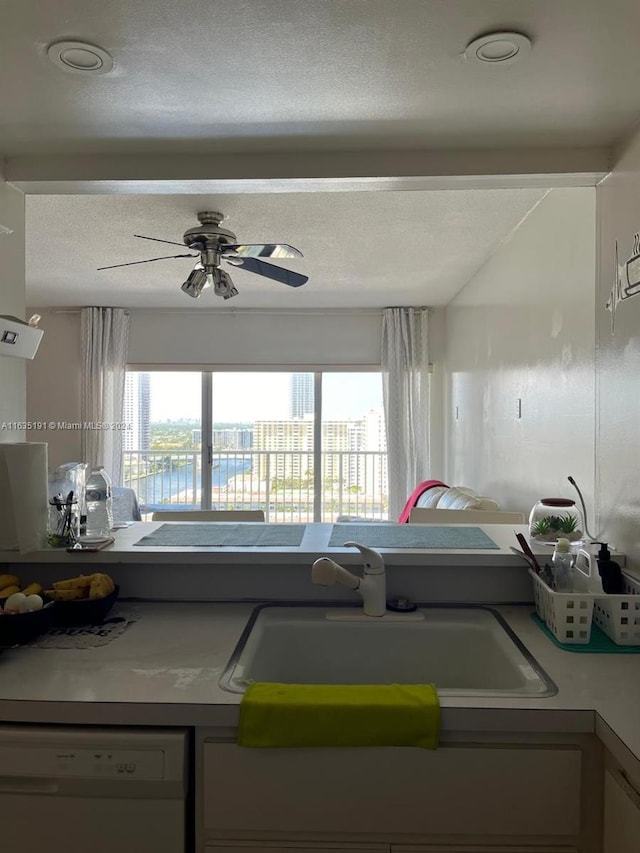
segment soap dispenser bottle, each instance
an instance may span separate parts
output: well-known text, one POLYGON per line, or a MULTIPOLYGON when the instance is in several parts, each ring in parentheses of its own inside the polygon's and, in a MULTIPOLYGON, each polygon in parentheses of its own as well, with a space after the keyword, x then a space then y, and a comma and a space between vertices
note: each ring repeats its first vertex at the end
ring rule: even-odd
POLYGON ((600 549, 597 556, 597 564, 604 592, 608 594, 624 594, 624 581, 620 565, 611 559, 611 555, 606 542, 600 543, 600 549))

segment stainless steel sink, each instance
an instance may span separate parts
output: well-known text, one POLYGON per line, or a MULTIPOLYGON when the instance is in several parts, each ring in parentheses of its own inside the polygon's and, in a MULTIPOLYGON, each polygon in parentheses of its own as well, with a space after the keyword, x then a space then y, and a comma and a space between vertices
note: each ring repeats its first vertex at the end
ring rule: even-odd
POLYGON ((557 692, 556 687, 496 611, 482 606, 454 607, 424 607, 412 614, 364 618, 361 609, 315 605, 294 606, 262 605, 254 610, 219 683, 225 690, 240 693, 253 681, 286 683, 323 684, 435 683, 440 695, 479 696, 550 696, 557 692))

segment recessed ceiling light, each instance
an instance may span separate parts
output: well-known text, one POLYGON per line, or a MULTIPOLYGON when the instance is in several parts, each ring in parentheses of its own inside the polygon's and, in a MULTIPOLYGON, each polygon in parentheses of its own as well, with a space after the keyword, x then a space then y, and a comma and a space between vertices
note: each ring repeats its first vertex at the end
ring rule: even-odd
POLYGON ((467 45, 464 55, 466 60, 485 64, 504 65, 511 64, 520 59, 531 50, 532 43, 528 36, 520 33, 510 32, 494 32, 475 39, 467 45))
POLYGON ((57 67, 67 72, 82 74, 105 74, 113 69, 113 60, 109 53, 100 47, 86 43, 75 41, 61 41, 51 44, 47 49, 47 54, 52 63, 57 67))

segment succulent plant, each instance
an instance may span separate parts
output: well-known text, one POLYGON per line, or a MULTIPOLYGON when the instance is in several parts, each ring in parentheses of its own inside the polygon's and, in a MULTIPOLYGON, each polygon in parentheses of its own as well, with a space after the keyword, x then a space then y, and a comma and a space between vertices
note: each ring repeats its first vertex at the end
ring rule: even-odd
POLYGON ((571 515, 567 514, 565 515, 550 515, 544 516, 532 524, 531 531, 531 535, 536 538, 542 539, 546 541, 552 541, 560 536, 565 536, 571 540, 581 537, 581 532, 578 528, 579 524, 579 520, 571 515))
POLYGON ((577 529, 578 523, 578 519, 573 516, 567 515, 560 518, 561 522, 559 528, 562 532, 567 533, 573 533, 577 529))
POLYGON ((551 517, 544 517, 535 522, 533 528, 532 533, 538 536, 542 536, 550 532, 552 527, 551 522, 551 517))

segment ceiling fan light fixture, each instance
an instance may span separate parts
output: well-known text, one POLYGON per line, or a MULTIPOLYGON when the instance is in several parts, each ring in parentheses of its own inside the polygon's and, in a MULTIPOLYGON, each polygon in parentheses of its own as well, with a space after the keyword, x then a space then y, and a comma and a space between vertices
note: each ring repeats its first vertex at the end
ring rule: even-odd
POLYGON ((213 283, 212 270, 205 267, 201 261, 198 261, 194 267, 194 271, 198 271, 201 270, 205 272, 206 278, 206 282, 202 289, 207 289, 212 287, 213 283))
POLYGON ((218 296, 222 296, 225 300, 238 295, 238 291, 235 287, 230 276, 226 271, 219 269, 215 269, 213 273, 213 279, 214 293, 218 296))
POLYGON ((206 272, 201 268, 195 268, 190 274, 186 281, 181 285, 181 289, 184 293, 193 298, 199 298, 203 289, 207 288, 208 282, 208 278, 206 272))
MULTIPOLYGON (((292 259, 303 258, 302 252, 289 244, 277 243, 237 243, 233 233, 219 226, 223 216, 218 212, 205 211, 198 214, 200 225, 187 230, 183 235, 183 242, 193 252, 151 258, 100 267, 98 271, 107 270, 164 260, 186 258, 197 259, 194 268, 180 289, 191 298, 198 298, 204 289, 213 286, 215 294, 227 299, 239 294, 229 275, 218 267, 223 260, 246 271, 294 288, 300 287, 308 281, 308 277, 264 260, 271 257, 292 259)), ((178 246, 183 245, 174 241, 145 235, 135 234, 137 238, 178 246)))
POLYGON ((526 34, 514 32, 492 32, 479 37, 471 41, 466 47, 464 57, 467 61, 485 65, 503 66, 510 65, 523 58, 532 49, 532 41, 526 34))

